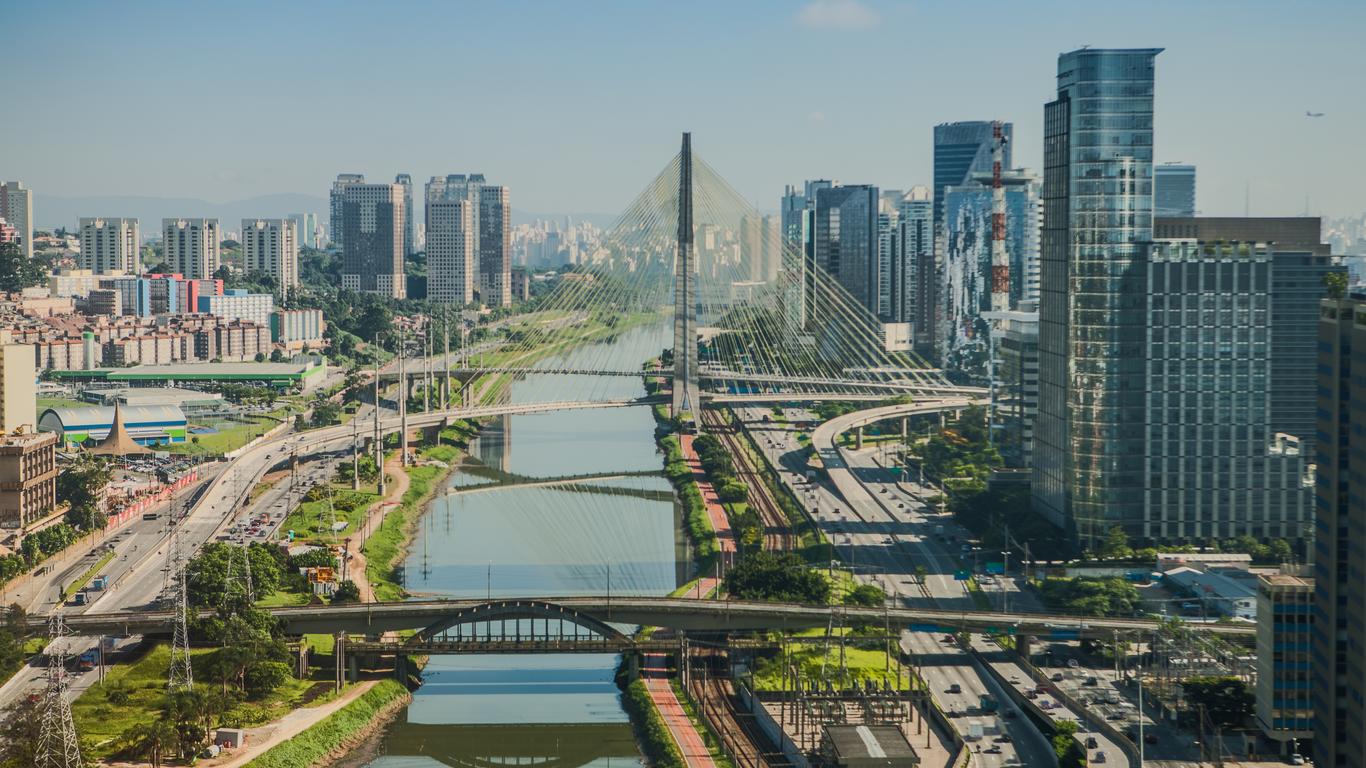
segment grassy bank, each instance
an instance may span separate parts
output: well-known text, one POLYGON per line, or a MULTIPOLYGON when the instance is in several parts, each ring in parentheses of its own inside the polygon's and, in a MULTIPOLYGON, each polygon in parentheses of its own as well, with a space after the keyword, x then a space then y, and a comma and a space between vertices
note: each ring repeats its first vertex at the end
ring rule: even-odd
POLYGON ((358 698, 323 720, 288 740, 272 748, 247 764, 248 768, 302 768, 315 765, 354 739, 362 738, 372 728, 380 725, 383 718, 409 696, 408 691, 397 681, 383 680, 358 698))
POLYGON ((643 680, 634 680, 623 690, 622 703, 634 727, 641 749, 649 764, 655 768, 686 768, 686 761, 671 735, 662 717, 656 709, 643 680))
POLYGON ((684 459, 678 436, 657 431, 657 443, 664 452, 665 475, 673 486, 684 508, 686 526, 688 534, 693 543, 698 573, 710 573, 715 565, 719 550, 716 532, 713 528, 703 500, 691 470, 684 459))

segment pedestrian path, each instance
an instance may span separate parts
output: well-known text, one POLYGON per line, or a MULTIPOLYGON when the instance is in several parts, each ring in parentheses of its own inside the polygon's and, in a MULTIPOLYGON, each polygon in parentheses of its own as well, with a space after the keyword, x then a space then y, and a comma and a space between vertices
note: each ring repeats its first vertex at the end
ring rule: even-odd
POLYGON ((694 435, 682 434, 680 438, 680 444, 685 460, 692 472, 702 498, 709 520, 716 534, 720 552, 732 554, 737 551, 735 536, 724 508, 721 503, 712 484, 708 481, 700 463, 700 459, 693 446, 694 435))
POLYGON ((643 681, 655 707, 661 716, 689 768, 715 768, 715 764, 702 736, 678 700, 668 678, 660 674, 651 658, 647 656, 645 662, 647 674, 643 681))

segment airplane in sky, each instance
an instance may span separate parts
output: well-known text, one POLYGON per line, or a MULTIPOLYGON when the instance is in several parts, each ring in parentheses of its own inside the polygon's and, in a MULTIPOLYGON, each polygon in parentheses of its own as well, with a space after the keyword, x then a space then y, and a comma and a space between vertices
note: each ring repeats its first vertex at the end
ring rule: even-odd
POLYGON ((1319 112, 1306 111, 1305 115, 1312 118, 1316 118, 1323 117, 1325 113, 1319 112))

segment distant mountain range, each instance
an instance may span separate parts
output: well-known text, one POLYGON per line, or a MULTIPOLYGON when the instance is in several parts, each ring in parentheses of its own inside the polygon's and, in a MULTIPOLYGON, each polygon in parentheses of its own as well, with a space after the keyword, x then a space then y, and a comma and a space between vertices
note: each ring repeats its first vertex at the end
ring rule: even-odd
MULTIPOLYGON (((132 217, 140 220, 143 238, 149 238, 158 234, 162 218, 219 218, 225 231, 237 231, 243 218, 280 218, 296 213, 315 213, 326 230, 328 225, 329 203, 325 197, 296 193, 272 194, 221 203, 192 198, 129 196, 62 197, 35 192, 33 206, 36 229, 50 230, 60 227, 75 230, 81 217, 132 217)), ((539 219, 563 223, 565 214, 530 213, 513 208, 512 225, 530 224, 539 219)), ((608 227, 617 219, 614 214, 576 213, 570 215, 575 222, 587 221, 601 227, 608 227)))

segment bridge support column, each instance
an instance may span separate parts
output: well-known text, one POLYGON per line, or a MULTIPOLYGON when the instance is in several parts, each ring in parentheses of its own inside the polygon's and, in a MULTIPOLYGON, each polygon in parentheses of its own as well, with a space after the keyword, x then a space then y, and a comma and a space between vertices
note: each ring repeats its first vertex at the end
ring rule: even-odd
POLYGON ((347 680, 353 683, 359 681, 359 659, 353 653, 347 656, 347 680))
POLYGON ((307 679, 308 675, 309 649, 306 643, 301 642, 295 660, 295 674, 297 679, 307 679))
POLYGON ((639 652, 635 651, 626 651, 627 673, 627 678, 628 682, 633 682, 640 678, 641 660, 641 656, 639 652))
POLYGON ((408 659, 406 654, 400 653, 395 654, 395 675, 397 680, 406 686, 408 674, 408 659))
POLYGON ((864 438, 864 427, 858 427, 856 431, 856 450, 862 450, 863 446, 864 438))
POLYGON ((1016 635, 1016 650, 1018 655, 1023 659, 1028 660, 1032 649, 1033 639, 1032 635, 1016 635))
POLYGON ((908 438, 909 434, 908 427, 909 419, 903 417, 900 421, 900 434, 903 444, 908 438))

